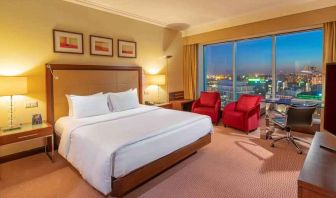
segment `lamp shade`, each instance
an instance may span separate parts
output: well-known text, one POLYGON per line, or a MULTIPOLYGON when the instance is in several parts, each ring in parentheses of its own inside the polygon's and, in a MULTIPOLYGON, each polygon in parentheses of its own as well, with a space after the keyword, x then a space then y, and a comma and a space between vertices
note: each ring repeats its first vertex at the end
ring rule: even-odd
POLYGON ((166 81, 165 75, 148 75, 148 84, 151 85, 165 85, 166 81))
POLYGON ((9 96, 25 94, 27 93, 27 77, 5 77, 1 76, 0 79, 0 96, 9 96))

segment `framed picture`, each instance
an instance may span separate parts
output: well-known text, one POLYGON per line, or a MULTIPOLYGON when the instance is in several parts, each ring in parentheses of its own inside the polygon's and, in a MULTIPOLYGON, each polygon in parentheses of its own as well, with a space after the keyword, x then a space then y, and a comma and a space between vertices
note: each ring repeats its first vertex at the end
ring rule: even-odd
POLYGON ((53 38, 54 52, 61 53, 65 53, 82 54, 84 53, 83 46, 83 34, 81 33, 70 32, 59 30, 53 30, 53 38))
POLYGON ((92 55, 109 56, 113 56, 113 40, 112 38, 102 37, 98 36, 90 35, 90 54, 92 55))
POLYGON ((118 55, 119 57, 132 58, 136 58, 137 55, 136 42, 131 41, 119 40, 118 41, 118 55))
POLYGON ((37 125, 42 124, 42 118, 41 114, 34 114, 32 117, 32 125, 37 125))

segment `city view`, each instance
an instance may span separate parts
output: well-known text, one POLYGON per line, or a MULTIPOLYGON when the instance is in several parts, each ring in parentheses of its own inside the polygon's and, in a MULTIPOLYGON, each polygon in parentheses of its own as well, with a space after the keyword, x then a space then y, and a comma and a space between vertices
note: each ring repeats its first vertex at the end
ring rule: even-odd
POLYGON ((299 99, 310 100, 321 100, 322 96, 322 43, 323 33, 321 29, 317 30, 293 33, 289 34, 275 35, 273 40, 272 36, 225 43, 207 45, 204 50, 205 80, 205 89, 209 91, 216 91, 220 92, 223 107, 227 103, 237 99, 242 94, 254 94, 263 96, 265 98, 272 98, 273 79, 272 74, 272 55, 273 43, 275 46, 275 93, 276 97, 287 96, 299 99), (235 72, 235 83, 233 82, 234 77, 235 72))

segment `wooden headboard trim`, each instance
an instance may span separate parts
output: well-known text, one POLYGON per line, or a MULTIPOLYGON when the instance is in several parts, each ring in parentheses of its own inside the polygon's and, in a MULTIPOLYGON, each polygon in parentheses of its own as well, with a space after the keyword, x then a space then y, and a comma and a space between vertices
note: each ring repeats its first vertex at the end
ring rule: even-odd
POLYGON ((47 64, 46 67, 46 86, 47 108, 47 120, 50 124, 54 124, 54 98, 53 81, 53 77, 50 71, 59 70, 99 70, 120 71, 137 71, 138 73, 138 88, 139 100, 141 104, 143 100, 142 85, 142 68, 139 66, 115 66, 93 65, 85 65, 63 64, 47 64))

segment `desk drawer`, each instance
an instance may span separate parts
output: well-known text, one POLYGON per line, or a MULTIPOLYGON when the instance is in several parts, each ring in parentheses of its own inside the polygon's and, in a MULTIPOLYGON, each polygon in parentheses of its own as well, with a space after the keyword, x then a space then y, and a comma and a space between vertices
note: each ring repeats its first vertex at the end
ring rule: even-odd
POLYGON ((53 131, 51 127, 47 127, 49 128, 37 129, 26 132, 16 133, 12 134, 4 135, 0 137, 0 145, 4 145, 14 143, 23 141, 36 138, 48 136, 53 134, 53 131))

